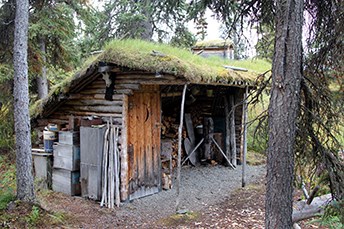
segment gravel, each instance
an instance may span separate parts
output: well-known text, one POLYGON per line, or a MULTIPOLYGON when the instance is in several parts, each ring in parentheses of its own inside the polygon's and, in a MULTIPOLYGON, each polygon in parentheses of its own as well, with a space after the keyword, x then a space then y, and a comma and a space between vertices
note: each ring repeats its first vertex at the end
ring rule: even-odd
MULTIPOLYGON (((230 193, 236 189, 241 187, 242 171, 242 167, 238 165, 235 170, 219 165, 215 166, 183 167, 181 173, 180 203, 180 207, 186 211, 200 211, 210 205, 222 202, 230 196, 230 193)), ((147 219, 152 222, 169 216, 175 213, 176 207, 176 188, 172 186, 172 189, 155 194, 150 196, 135 200, 129 203, 124 203, 116 214, 119 216, 123 215, 132 219, 135 218, 136 223, 141 221, 142 225, 147 225, 147 219)), ((259 166, 247 166, 246 170, 247 178, 246 184, 252 183, 260 177, 264 176, 266 172, 266 168, 264 164, 259 166)))

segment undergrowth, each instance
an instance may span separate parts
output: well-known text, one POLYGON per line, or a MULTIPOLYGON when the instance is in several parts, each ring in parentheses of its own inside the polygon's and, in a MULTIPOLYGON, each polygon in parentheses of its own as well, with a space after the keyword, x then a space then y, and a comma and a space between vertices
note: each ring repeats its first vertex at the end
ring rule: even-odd
POLYGON ((326 207, 325 210, 324 214, 320 217, 314 220, 310 221, 310 223, 317 223, 321 226, 332 229, 335 229, 344 228, 344 200, 340 201, 336 201, 334 200, 331 204, 326 207))
POLYGON ((16 175, 14 162, 8 155, 4 155, 0 154, 0 210, 2 210, 6 208, 9 202, 14 200, 15 198, 16 182, 16 175))

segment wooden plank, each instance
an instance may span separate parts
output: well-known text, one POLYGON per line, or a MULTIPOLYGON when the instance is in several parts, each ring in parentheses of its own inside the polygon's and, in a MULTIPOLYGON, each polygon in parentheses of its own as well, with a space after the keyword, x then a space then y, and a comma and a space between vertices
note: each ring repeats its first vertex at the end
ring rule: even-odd
MULTIPOLYGON (((94 94, 92 93, 88 95, 82 94, 73 94, 69 95, 68 99, 74 100, 83 99, 87 99, 92 100, 94 99, 105 100, 105 93, 96 93, 94 94)), ((122 101, 124 96, 125 95, 119 94, 114 94, 112 97, 113 100, 116 101, 122 101)))
POLYGON ((247 131, 248 109, 247 110, 248 105, 247 101, 248 93, 248 87, 246 87, 245 96, 244 96, 243 115, 243 155, 242 174, 242 187, 245 187, 246 183, 246 163, 247 145, 247 131))
POLYGON ((122 121, 121 138, 120 144, 121 148, 120 154, 121 162, 121 172, 120 170, 121 186, 120 190, 121 196, 121 200, 124 201, 128 200, 129 196, 129 178, 128 174, 129 170, 128 143, 128 130, 129 126, 128 119, 128 106, 129 102, 128 100, 128 96, 125 95, 123 99, 122 121))
POLYGON ((188 137, 190 141, 193 146, 195 145, 195 140, 194 127, 192 121, 191 114, 189 113, 185 113, 185 121, 187 133, 188 137))
POLYGON ((144 155, 145 150, 144 149, 145 144, 144 144, 146 139, 145 138, 144 133, 145 135, 144 128, 144 119, 146 116, 146 110, 144 106, 143 107, 144 101, 144 99, 141 93, 137 93, 135 97, 136 97, 138 113, 137 117, 138 121, 138 126, 136 126, 140 128, 136 128, 137 136, 138 158, 137 156, 138 170, 138 179, 139 185, 140 187, 144 185, 144 181, 145 176, 144 175, 145 172, 144 167, 145 163, 144 165, 145 160, 144 155))
POLYGON ((237 165, 237 151, 236 136, 241 136, 236 134, 235 123, 235 117, 236 109, 234 103, 234 95, 229 95, 229 99, 231 111, 230 116, 230 145, 231 151, 230 156, 232 164, 235 166, 237 165))
POLYGON ((147 115, 145 119, 145 125, 144 123, 145 129, 145 133, 146 133, 145 137, 146 139, 145 143, 146 153, 145 161, 146 167, 145 166, 146 172, 146 185, 149 186, 153 186, 154 180, 153 182, 154 178, 153 172, 154 173, 152 165, 152 156, 153 152, 152 147, 152 141, 153 135, 152 131, 154 127, 152 121, 154 117, 152 117, 153 115, 153 108, 151 105, 151 94, 153 93, 145 92, 145 96, 144 96, 146 104, 145 104, 147 111, 147 115))
POLYGON ((122 106, 123 104, 123 102, 121 101, 115 101, 103 100, 91 99, 93 100, 85 99, 81 99, 83 98, 76 100, 70 100, 66 102, 66 105, 81 106, 100 106, 122 106))
MULTIPOLYGON (((115 90, 124 89, 139 90, 140 86, 140 84, 139 83, 127 82, 122 83, 117 81, 114 86, 114 88, 115 90)), ((91 84, 93 85, 89 85, 86 90, 93 90, 102 89, 106 88, 106 85, 104 84, 91 84)))
POLYGON ((226 95, 222 98, 224 99, 225 115, 225 144, 226 154, 227 158, 231 158, 230 159, 233 164, 233 160, 231 156, 230 143, 230 136, 231 138, 230 129, 230 115, 231 115, 229 111, 229 103, 227 97, 227 95, 226 95))
POLYGON ((122 107, 120 106, 87 106, 65 105, 64 107, 66 110, 75 111, 95 112, 106 113, 117 113, 122 114, 122 107))
POLYGON ((188 138, 184 140, 184 146, 187 153, 189 157, 189 161, 190 161, 192 165, 198 165, 198 154, 197 150, 192 154, 190 156, 190 154, 193 150, 195 148, 196 142, 195 138, 194 129, 192 122, 191 114, 190 113, 186 113, 185 116, 185 122, 188 138))
POLYGON ((154 174, 153 172, 154 178, 154 185, 156 185, 161 191, 161 160, 160 156, 161 144, 161 103, 160 96, 159 85, 155 85, 154 90, 155 92, 151 94, 151 98, 154 118, 152 123, 153 127, 153 134, 152 145, 153 143, 152 149, 153 147, 152 161, 154 162, 153 166, 154 174))
POLYGON ((180 188, 181 170, 181 153, 182 135, 183 122, 184 114, 185 94, 186 94, 187 85, 185 84, 183 89, 183 93, 182 97, 180 113, 180 122, 178 130, 178 157, 177 166, 177 185, 176 193, 177 191, 176 205, 176 209, 178 212, 180 205, 180 188))
POLYGON ((136 104, 134 96, 130 96, 129 99, 129 127, 128 132, 129 130, 128 140, 129 146, 128 150, 130 162, 129 167, 129 180, 131 189, 130 192, 131 193, 135 192, 136 187, 139 185, 137 185, 138 179, 137 181, 138 175, 137 154, 138 149, 137 148, 136 128, 137 124, 137 111, 136 104))
MULTIPOLYGON (((79 111, 68 111, 63 112, 63 110, 58 111, 60 112, 56 112, 50 116, 51 118, 64 119, 68 120, 68 118, 70 115, 81 116, 93 116, 108 117, 112 116, 113 117, 120 118, 123 116, 119 113, 107 113, 97 112, 79 111)), ((54 123, 56 122, 51 122, 54 123)))

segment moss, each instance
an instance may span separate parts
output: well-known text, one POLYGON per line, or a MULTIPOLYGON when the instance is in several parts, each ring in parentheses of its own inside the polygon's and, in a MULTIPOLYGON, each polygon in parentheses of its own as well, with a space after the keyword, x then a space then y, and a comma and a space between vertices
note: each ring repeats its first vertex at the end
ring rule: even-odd
POLYGON ((201 214, 198 212, 191 212, 191 211, 184 214, 174 214, 166 218, 159 220, 160 223, 165 226, 171 227, 175 227, 192 222, 198 220, 201 214))
MULTIPOLYGON (((98 55, 90 57, 85 63, 83 67, 74 75, 65 79, 59 84, 53 87, 50 92, 48 98, 34 105, 31 110, 32 117, 36 117, 43 112, 43 106, 53 101, 58 95, 68 93, 74 83, 81 78, 85 76, 89 68, 97 66, 99 62, 107 62, 115 64, 118 66, 150 72, 158 72, 162 74, 169 74, 184 78, 193 83, 214 83, 229 84, 234 81, 241 80, 254 85, 257 72, 252 71, 246 72, 237 72, 232 70, 228 70, 223 67, 225 65, 233 65, 239 67, 243 67, 234 62, 218 58, 204 58, 193 54, 187 50, 181 49, 167 45, 139 40, 114 40, 106 44, 103 52, 98 55)), ((254 68, 254 65, 251 65, 250 69, 254 68)))
POLYGON ((233 42, 231 40, 227 39, 228 40, 218 39, 212 39, 214 40, 209 40, 199 41, 193 46, 197 48, 216 47, 220 47, 233 45, 233 42))

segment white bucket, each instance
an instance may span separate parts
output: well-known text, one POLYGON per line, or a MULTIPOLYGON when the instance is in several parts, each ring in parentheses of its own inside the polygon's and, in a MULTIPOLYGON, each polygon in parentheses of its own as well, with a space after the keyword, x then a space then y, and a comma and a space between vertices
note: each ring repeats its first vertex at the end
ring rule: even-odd
POLYGON ((56 131, 54 132, 58 131, 58 127, 57 124, 48 124, 48 129, 51 131, 56 131))
POLYGON ((55 132, 49 131, 43 131, 43 139, 46 140, 54 140, 56 139, 56 135, 55 132))

